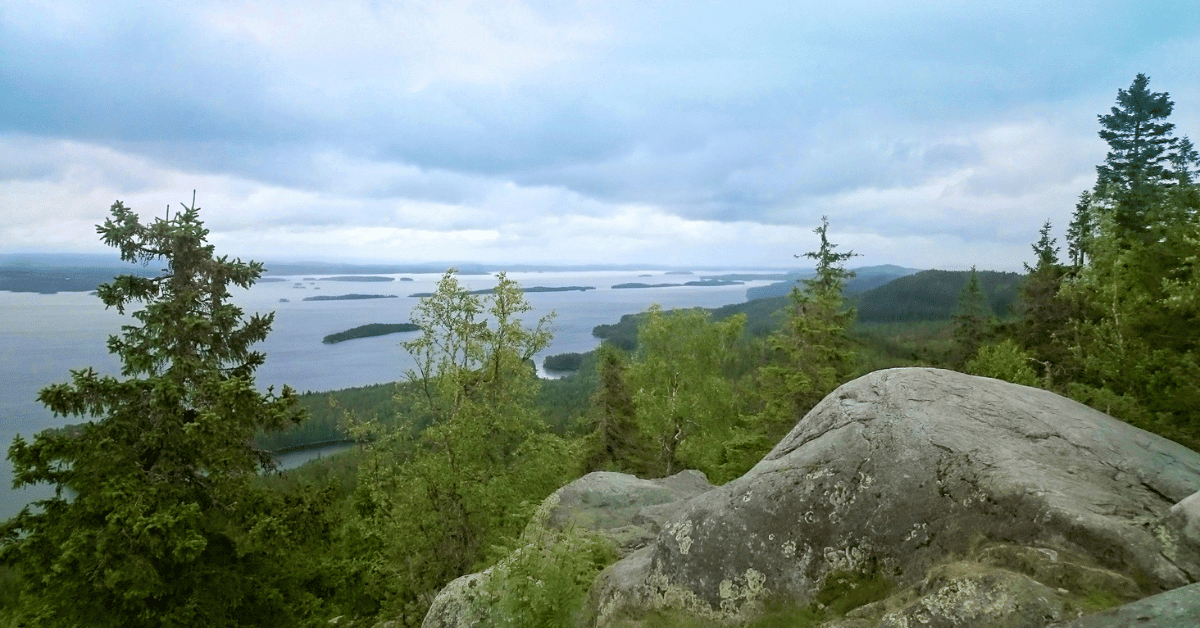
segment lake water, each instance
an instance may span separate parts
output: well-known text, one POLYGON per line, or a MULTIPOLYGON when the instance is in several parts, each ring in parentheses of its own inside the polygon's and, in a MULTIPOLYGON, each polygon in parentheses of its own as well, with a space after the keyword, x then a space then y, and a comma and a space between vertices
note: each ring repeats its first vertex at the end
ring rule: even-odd
MULTIPOLYGON (((398 344, 418 332, 352 340, 332 345, 321 343, 324 336, 364 324, 407 322, 416 299, 408 294, 433 291, 441 274, 405 274, 389 282, 349 282, 321 280, 322 276, 291 276, 235 292, 234 299, 247 312, 276 312, 271 335, 257 347, 268 358, 255 377, 260 387, 289 385, 300 391, 323 391, 395 381, 413 364, 398 344), (306 296, 385 293, 399 298, 360 300, 302 301, 306 296)), ((50 384, 69 381, 69 370, 91 367, 102 373, 119 374, 120 362, 106 351, 107 336, 118 333, 121 325, 137 321, 105 309, 96 297, 85 293, 40 294, 0 292, 0 442, 6 447, 18 433, 28 438, 43 429, 81 420, 74 417, 55 417, 36 401, 38 390, 50 384)), ((509 273, 522 287, 594 286, 596 290, 526 294, 534 310, 526 321, 530 325, 543 315, 555 310, 553 345, 536 358, 540 369, 544 355, 592 350, 600 341, 590 334, 596 325, 616 322, 624 314, 639 312, 656 303, 666 308, 699 306, 712 307, 744 301, 747 287, 769 283, 763 280, 735 286, 610 289, 620 283, 681 283, 718 272, 681 276, 649 271, 509 273)), ((51 493, 48 487, 11 491, 11 466, 6 458, 0 462, 0 519, 13 515, 27 502, 51 493)), ((463 275, 458 280, 470 289, 492 288, 497 280, 491 275, 463 275)))

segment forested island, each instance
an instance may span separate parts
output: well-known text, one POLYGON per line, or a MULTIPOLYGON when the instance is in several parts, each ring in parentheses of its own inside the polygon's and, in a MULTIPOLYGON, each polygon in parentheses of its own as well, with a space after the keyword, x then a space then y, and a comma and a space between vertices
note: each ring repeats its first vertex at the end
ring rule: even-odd
MULTIPOLYGON (((519 288, 520 292, 525 293, 571 292, 576 291, 582 292, 595 289, 595 287, 589 286, 561 286, 557 287, 536 286, 527 288, 519 288)), ((495 288, 487 288, 468 291, 464 293, 475 296, 491 294, 495 288)), ((412 293, 408 296, 415 298, 424 298, 432 296, 435 293, 426 292, 412 293)))
POLYGON ((395 281, 395 278, 382 276, 368 275, 341 275, 337 276, 319 278, 322 281, 347 282, 390 282, 395 281))
POLYGON ((389 324, 373 323, 352 328, 348 330, 325 336, 322 342, 326 344, 333 344, 354 339, 386 335, 395 333, 410 332, 420 330, 420 326, 410 323, 389 324))
POLYGON ((398 298, 397 295, 361 294, 347 294, 345 295, 325 295, 306 297, 302 301, 323 301, 346 300, 381 299, 386 298, 398 298))
POLYGON ((737 285, 743 285, 745 282, 731 279, 709 278, 681 283, 668 283, 650 284, 634 282, 618 284, 611 286, 611 289, 636 289, 653 288, 676 287, 688 286, 701 287, 711 287, 737 285))

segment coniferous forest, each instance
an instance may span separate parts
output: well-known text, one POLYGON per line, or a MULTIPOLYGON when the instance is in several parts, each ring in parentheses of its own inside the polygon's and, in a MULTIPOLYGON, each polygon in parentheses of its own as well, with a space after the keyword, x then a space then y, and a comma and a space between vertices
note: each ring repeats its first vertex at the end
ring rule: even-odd
MULTIPOLYGON (((136 321, 108 343, 124 367, 119 378, 76 370, 40 393, 40 401, 57 414, 78 419, 78 427, 17 438, 8 449, 18 485, 49 482, 58 492, 5 523, 0 548, 0 626, 234 626, 373 625, 419 626, 438 590, 458 576, 486 568, 511 552, 538 505, 559 486, 593 470, 613 470, 654 478, 696 468, 718 485, 743 475, 827 393, 863 373, 894 366, 937 366, 1051 390, 1192 448, 1200 446, 1200 155, 1169 120, 1174 103, 1140 74, 1097 122, 1109 149, 1092 189, 1081 191, 1063 244, 1051 235, 1055 225, 1041 224, 1023 273, 926 271, 850 297, 845 291, 854 254, 829 240, 829 220, 815 227, 813 241, 796 245, 817 269, 787 296, 709 310, 650 310, 597 330, 605 340, 598 350, 555 362, 578 370, 561 380, 540 380, 530 360, 550 343, 549 319, 531 320, 521 286, 505 277, 486 295, 468 292, 450 271, 414 310, 405 347, 416 363, 396 384, 320 394, 257 390, 253 374, 264 358, 253 347, 270 332, 272 316, 244 317, 227 290, 256 282, 263 267, 218 255, 194 205, 146 224, 118 200, 98 232, 127 262, 164 261, 168 270, 157 276, 123 276, 99 288, 108 307, 133 310, 136 321), (272 470, 270 451, 294 444, 343 438, 358 443, 350 452, 283 473, 272 470)), ((574 533, 520 557, 494 587, 498 616, 515 626, 569 626, 593 578, 616 554, 598 539, 574 533), (552 586, 528 586, 530 573, 552 586)))

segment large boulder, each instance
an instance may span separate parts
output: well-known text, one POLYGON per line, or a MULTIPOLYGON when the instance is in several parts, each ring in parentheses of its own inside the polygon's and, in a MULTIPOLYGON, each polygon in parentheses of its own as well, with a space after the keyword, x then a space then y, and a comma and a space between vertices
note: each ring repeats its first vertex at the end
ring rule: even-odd
POLYGON ((1041 626, 1089 611, 1200 581, 1200 549, 1191 527, 1193 505, 1170 509, 1200 488, 1200 454, 1050 392, 943 370, 914 368, 879 371, 844 385, 824 399, 762 461, 742 478, 691 499, 663 528, 654 543, 611 566, 594 583, 591 622, 602 626, 625 624, 651 610, 670 609, 726 624, 754 617, 768 600, 802 604, 812 602, 831 577, 858 574, 887 578, 900 593, 847 614, 845 626, 1041 626))

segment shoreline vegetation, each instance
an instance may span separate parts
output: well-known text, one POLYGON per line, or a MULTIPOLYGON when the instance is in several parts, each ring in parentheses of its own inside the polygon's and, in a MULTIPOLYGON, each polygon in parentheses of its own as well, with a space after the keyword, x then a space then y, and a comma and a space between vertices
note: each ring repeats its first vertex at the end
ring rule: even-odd
POLYGON ((420 326, 410 323, 387 324, 383 323, 373 323, 356 327, 340 332, 325 336, 322 341, 325 344, 335 344, 349 340, 415 331, 420 330, 420 326))

